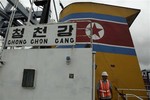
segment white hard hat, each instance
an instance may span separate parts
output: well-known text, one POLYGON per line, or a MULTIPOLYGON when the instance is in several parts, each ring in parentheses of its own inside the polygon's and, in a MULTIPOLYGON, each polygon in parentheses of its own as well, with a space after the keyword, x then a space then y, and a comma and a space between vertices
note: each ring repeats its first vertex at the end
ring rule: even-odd
POLYGON ((103 71, 101 75, 102 76, 108 76, 108 75, 106 71, 103 71))

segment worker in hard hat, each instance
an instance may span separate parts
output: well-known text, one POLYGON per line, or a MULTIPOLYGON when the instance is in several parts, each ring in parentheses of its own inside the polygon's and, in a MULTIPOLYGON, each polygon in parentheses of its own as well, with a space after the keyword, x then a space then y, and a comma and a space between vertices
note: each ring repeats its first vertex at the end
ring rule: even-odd
POLYGON ((103 73, 102 71, 101 77, 102 75, 102 80, 99 81, 97 85, 97 91, 98 99, 101 100, 111 100, 112 98, 112 86, 109 80, 108 79, 108 74, 105 70, 103 73))

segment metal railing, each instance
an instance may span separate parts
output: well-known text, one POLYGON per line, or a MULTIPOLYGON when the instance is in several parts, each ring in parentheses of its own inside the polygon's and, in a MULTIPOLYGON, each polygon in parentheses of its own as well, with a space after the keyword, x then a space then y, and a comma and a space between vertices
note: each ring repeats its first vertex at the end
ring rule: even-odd
POLYGON ((135 97, 140 100, 144 100, 142 98, 134 94, 126 94, 125 96, 126 100, 128 100, 128 97, 135 97))
MULTIPOLYGON (((125 100, 128 100, 128 98, 131 98, 132 97, 133 98, 134 97, 134 98, 137 98, 139 100, 147 99, 150 100, 150 90, 146 90, 146 89, 124 89, 124 88, 120 88, 116 90, 121 91, 122 93, 124 93, 124 98, 125 98, 125 100), (138 94, 130 93, 130 92, 135 92, 136 91, 137 92, 137 91, 142 93, 142 92, 146 92, 147 93, 147 96, 144 95, 143 97, 142 95, 137 95, 138 94), (127 91, 129 91, 127 92, 127 91), (129 92, 129 93, 128 92, 129 92)), ((121 96, 119 95, 119 93, 118 93, 118 100, 120 99, 121 96)))

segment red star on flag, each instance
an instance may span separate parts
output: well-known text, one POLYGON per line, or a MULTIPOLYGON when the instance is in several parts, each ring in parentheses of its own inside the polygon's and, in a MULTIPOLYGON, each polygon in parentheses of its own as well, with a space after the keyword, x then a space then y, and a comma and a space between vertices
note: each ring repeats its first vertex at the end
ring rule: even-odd
POLYGON ((94 22, 93 29, 93 35, 96 34, 99 38, 100 36, 99 35, 99 31, 103 30, 101 28, 97 28, 94 22))

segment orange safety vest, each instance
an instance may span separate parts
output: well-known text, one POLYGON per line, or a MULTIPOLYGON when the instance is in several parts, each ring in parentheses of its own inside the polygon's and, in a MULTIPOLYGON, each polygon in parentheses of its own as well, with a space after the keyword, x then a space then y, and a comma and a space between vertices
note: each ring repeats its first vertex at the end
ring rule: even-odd
POLYGON ((99 91, 100 95, 99 93, 100 97, 104 98, 107 97, 111 97, 110 87, 110 83, 107 79, 106 83, 102 82, 102 80, 100 80, 100 84, 99 91))

